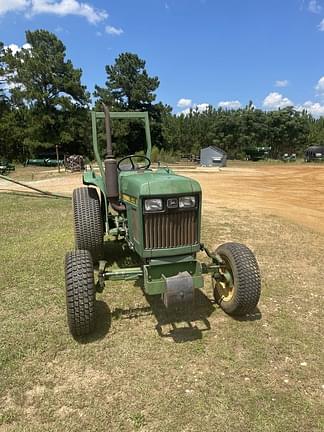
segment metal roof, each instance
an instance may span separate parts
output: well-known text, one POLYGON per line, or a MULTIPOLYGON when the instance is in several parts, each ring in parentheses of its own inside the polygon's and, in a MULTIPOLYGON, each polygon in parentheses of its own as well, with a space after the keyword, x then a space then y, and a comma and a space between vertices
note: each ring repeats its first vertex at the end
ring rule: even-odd
POLYGON ((204 150, 209 148, 219 152, 223 154, 224 155, 226 155, 226 152, 220 148, 215 146, 210 146, 203 148, 200 150, 204 150))
POLYGON ((316 145, 312 145, 314 146, 310 146, 304 151, 315 151, 324 152, 324 146, 316 145))

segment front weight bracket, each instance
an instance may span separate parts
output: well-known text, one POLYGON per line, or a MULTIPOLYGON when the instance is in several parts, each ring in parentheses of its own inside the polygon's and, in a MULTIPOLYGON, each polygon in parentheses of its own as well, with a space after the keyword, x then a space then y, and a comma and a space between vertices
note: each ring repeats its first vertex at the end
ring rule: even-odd
POLYGON ((178 275, 166 278, 165 279, 166 288, 164 293, 162 295, 162 299, 166 308, 183 306, 193 304, 194 300, 194 292, 193 277, 186 271, 178 273, 178 275))

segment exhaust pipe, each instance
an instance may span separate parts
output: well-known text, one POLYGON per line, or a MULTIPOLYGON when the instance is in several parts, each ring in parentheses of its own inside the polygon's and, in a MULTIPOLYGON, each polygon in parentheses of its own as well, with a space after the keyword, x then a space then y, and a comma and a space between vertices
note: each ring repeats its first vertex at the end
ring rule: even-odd
POLYGON ((112 147, 111 128, 110 117, 108 108, 103 102, 102 104, 105 115, 105 120, 106 140, 106 158, 114 158, 112 147))
POLYGON ((126 207, 122 204, 120 204, 119 199, 118 180, 117 161, 113 154, 111 132, 111 128, 109 111, 107 106, 103 102, 102 104, 105 115, 106 144, 106 156, 104 161, 105 173, 105 185, 106 183, 107 196, 111 206, 115 211, 120 212, 125 211, 126 207))

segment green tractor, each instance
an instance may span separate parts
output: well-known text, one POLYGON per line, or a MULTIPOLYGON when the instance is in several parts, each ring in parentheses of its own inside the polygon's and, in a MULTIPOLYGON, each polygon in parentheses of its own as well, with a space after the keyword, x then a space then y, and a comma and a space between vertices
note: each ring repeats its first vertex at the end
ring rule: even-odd
POLYGON ((215 300, 226 313, 233 315, 245 315, 253 312, 259 300, 261 288, 261 280, 258 264, 250 249, 240 243, 224 243, 211 253, 200 241, 202 197, 201 187, 197 181, 177 174, 167 167, 151 168, 151 142, 148 116, 146 112, 121 113, 110 112, 104 104, 104 112, 91 112, 94 154, 100 170, 99 176, 94 170, 83 173, 84 186, 73 191, 73 205, 75 236, 75 250, 66 254, 65 264, 67 313, 70 332, 75 336, 87 335, 95 329, 96 313, 96 292, 102 292, 106 280, 141 280, 145 296, 160 296, 166 308, 175 312, 194 307, 195 292, 204 286, 204 275, 211 275, 215 300), (110 123, 112 118, 129 118, 142 119, 145 127, 146 143, 146 155, 129 155, 117 161, 113 155, 110 123), (108 266, 109 244, 122 241, 126 255, 136 255, 138 262, 137 266, 118 268, 108 266), (107 147, 104 162, 100 158, 97 140, 97 119, 104 119, 105 123, 107 147), (197 261, 197 254, 203 250, 208 256, 208 263, 197 261))

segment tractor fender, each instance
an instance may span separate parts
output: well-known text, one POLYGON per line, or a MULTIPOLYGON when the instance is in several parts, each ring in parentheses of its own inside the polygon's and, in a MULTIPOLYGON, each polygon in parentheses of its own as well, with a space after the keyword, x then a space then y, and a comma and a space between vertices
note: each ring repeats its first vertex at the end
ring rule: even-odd
POLYGON ((84 172, 83 177, 83 184, 88 186, 91 185, 96 187, 100 190, 101 200, 101 205, 103 209, 104 213, 104 218, 105 218, 104 222, 106 226, 106 232, 110 231, 109 230, 108 223, 108 203, 106 191, 106 186, 102 176, 95 173, 94 170, 92 170, 84 172))

